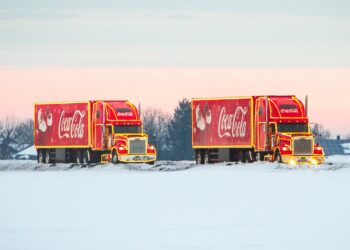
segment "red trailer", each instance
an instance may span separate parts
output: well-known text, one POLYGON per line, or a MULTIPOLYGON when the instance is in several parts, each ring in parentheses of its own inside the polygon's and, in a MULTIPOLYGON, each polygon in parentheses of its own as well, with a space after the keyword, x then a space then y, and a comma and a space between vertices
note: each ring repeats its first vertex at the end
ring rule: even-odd
POLYGON ((307 111, 301 101, 294 96, 252 96, 250 97, 212 98, 192 99, 192 143, 197 163, 205 163, 227 161, 233 161, 252 162, 256 160, 265 160, 282 162, 292 164, 296 164, 307 163, 316 165, 324 162, 324 155, 323 150, 319 145, 314 142, 314 137, 310 129, 307 111))
POLYGON ((156 159, 156 149, 148 143, 148 136, 143 131, 143 127, 136 107, 128 101, 95 101, 55 103, 36 103, 34 109, 34 143, 38 153, 38 161, 47 163, 56 162, 74 162, 78 163, 101 162, 144 162, 153 163, 156 159))

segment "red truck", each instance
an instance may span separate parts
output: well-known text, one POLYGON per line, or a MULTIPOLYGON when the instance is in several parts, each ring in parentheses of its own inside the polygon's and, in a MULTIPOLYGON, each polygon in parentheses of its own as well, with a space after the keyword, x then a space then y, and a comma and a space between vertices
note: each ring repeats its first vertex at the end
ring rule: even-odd
POLYGON ((65 162, 73 162, 86 164, 90 162, 111 162, 115 163, 122 162, 126 163, 133 162, 144 162, 152 164, 156 161, 156 148, 148 143, 148 136, 144 133, 142 123, 138 111, 134 105, 127 100, 117 101, 111 100, 101 101, 66 102, 56 103, 36 103, 34 106, 34 144, 37 150, 38 162, 42 163, 65 162))
POLYGON ((306 106, 298 99, 294 96, 252 96, 248 97, 211 98, 199 99, 192 99, 192 144, 194 151, 196 162, 200 164, 215 162, 231 161, 252 162, 258 160, 264 160, 281 162, 293 165, 300 164, 309 164, 316 165, 324 162, 324 153, 322 147, 315 143, 314 137, 311 131, 307 114, 307 98, 306 101, 306 106))

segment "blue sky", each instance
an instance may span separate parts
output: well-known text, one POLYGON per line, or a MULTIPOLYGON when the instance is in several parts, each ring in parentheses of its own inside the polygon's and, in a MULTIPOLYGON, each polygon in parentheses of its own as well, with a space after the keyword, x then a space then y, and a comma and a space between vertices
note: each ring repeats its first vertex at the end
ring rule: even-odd
POLYGON ((308 67, 343 68, 350 66, 350 1, 301 1, 297 0, 291 1, 196 1, 192 0, 182 1, 111 1, 67 0, 55 1, 6 1, 2 0, 0 4, 0 66, 20 67, 33 66, 116 66, 149 67, 157 66, 176 67, 308 67))

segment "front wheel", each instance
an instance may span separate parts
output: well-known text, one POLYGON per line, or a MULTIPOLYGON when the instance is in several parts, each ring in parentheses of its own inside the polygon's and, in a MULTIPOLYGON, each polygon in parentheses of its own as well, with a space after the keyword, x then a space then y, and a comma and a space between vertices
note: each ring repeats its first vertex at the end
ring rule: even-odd
POLYGON ((281 155, 279 151, 276 152, 275 160, 276 162, 281 163, 282 163, 282 159, 281 155))
POLYGON ((111 162, 114 164, 118 164, 119 163, 118 156, 115 150, 114 150, 112 154, 112 157, 111 162))

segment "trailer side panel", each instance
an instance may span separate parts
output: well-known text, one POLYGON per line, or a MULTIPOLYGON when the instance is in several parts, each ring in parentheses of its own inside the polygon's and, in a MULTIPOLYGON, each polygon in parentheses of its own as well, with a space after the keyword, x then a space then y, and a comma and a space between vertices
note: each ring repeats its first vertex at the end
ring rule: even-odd
POLYGON ((34 135, 34 143, 37 148, 66 148, 89 147, 90 141, 90 106, 88 102, 83 102, 79 103, 59 103, 39 104, 35 104, 34 117, 35 124, 34 135))
POLYGON ((246 98, 208 99, 192 99, 192 142, 193 148, 244 148, 253 147, 253 100, 250 96, 246 98))

